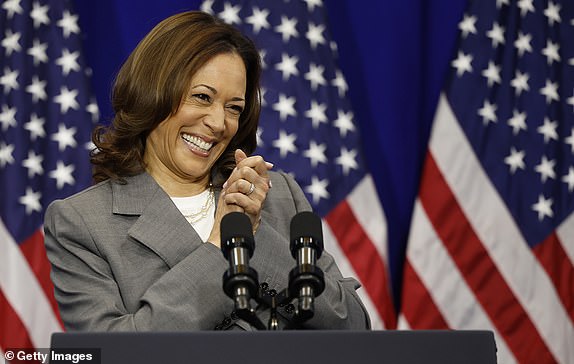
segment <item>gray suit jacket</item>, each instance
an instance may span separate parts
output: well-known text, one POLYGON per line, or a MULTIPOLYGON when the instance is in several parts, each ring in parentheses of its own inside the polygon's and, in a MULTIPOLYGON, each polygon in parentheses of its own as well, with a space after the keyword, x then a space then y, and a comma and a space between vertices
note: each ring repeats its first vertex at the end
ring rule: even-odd
MULTIPOLYGON (((166 194, 149 174, 145 173, 127 179, 127 184, 104 181, 64 200, 55 201, 48 207, 45 218, 45 238, 48 257, 52 265, 52 277, 55 287, 55 295, 67 330, 97 331, 116 331, 189 330, 212 329, 229 317, 233 309, 233 301, 222 292, 222 276, 228 265, 219 249, 212 244, 203 242, 166 194)), ((255 236, 256 250, 249 264, 259 273, 259 282, 266 282, 270 288, 279 291, 287 287, 288 273, 296 264, 289 251, 289 220, 298 212, 311 209, 299 186, 288 175, 271 172, 273 187, 268 194, 262 214, 262 221, 255 236)), ((326 329, 364 329, 370 327, 369 318, 355 291, 360 285, 353 278, 343 278, 332 257, 326 253, 317 262, 325 273, 326 289, 316 301, 315 317, 306 323, 309 328, 326 329)), ((249 330, 249 324, 236 319, 237 326, 249 330)))

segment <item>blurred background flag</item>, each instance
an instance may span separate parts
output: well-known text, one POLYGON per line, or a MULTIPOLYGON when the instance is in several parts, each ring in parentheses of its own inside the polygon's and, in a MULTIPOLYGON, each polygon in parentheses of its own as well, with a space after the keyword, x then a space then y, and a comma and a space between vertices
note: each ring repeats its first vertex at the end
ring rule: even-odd
POLYGON ((49 347, 50 333, 62 330, 49 276, 49 265, 43 245, 43 211, 52 200, 65 197, 89 185, 91 180, 88 150, 93 122, 98 120, 98 107, 89 92, 89 75, 82 56, 80 31, 78 19, 69 1, 6 0, 1 2, 0 13, 0 256, 0 355, 7 348, 35 347, 40 348, 49 347))
POLYGON ((262 100, 263 106, 260 122, 258 148, 257 152, 275 164, 276 168, 292 174, 304 190, 314 209, 323 219, 326 248, 334 255, 344 275, 356 277, 363 287, 359 292, 369 312, 374 329, 395 328, 396 322, 388 269, 387 235, 385 219, 373 181, 363 162, 359 131, 355 124, 353 111, 347 97, 348 86, 337 64, 337 46, 331 38, 325 9, 321 0, 290 1, 204 1, 200 8, 237 27, 254 41, 260 51, 264 67, 262 100))
POLYGON ((502 0, 492 1, 471 1, 461 22, 458 49, 451 63, 451 71, 440 97, 412 221, 403 280, 402 303, 399 328, 432 329, 486 329, 495 331, 499 363, 574 363, 574 135, 574 3, 567 1, 502 0))

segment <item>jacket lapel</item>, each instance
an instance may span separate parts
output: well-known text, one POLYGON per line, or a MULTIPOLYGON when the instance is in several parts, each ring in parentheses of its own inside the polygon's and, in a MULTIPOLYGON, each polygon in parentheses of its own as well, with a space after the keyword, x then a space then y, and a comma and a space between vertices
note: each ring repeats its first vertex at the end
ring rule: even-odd
POLYGON ((126 178, 127 184, 112 183, 113 199, 113 214, 140 216, 128 231, 129 235, 153 251, 164 260, 167 265, 171 268, 203 243, 200 238, 192 227, 181 214, 168 196, 148 173, 143 173, 134 177, 126 178))

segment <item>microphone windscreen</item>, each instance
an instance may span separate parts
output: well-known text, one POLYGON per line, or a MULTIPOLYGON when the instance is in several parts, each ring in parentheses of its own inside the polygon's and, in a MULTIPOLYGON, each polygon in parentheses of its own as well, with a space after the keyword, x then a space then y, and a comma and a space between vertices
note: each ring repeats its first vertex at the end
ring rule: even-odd
POLYGON ((321 221, 320 217, 312 212, 306 211, 297 214, 292 218, 290 228, 290 240, 292 244, 301 237, 308 237, 312 238, 318 246, 317 246, 322 252, 323 246, 323 238, 321 221))
POLYGON ((243 238, 248 245, 251 251, 254 249, 254 240, 251 221, 246 214, 239 212, 232 212, 225 215, 222 219, 220 226, 221 241, 222 245, 233 238, 243 238))

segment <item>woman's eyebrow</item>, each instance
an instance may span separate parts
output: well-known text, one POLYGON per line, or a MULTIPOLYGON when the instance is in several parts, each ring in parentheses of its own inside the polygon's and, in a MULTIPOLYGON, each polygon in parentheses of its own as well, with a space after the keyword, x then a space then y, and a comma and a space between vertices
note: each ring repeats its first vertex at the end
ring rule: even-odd
MULTIPOLYGON (((192 87, 192 90, 198 87, 202 86, 208 88, 212 93, 216 94, 218 93, 216 89, 212 87, 205 84, 199 84, 192 87)), ((234 97, 230 100, 235 101, 245 101, 245 99, 240 97, 234 97)))
POLYGON ((217 94, 217 90, 214 88, 205 84, 199 84, 194 86, 193 85, 192 90, 198 87, 202 86, 207 88, 212 92, 215 94, 217 94))

